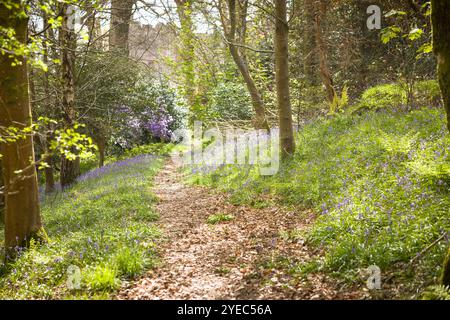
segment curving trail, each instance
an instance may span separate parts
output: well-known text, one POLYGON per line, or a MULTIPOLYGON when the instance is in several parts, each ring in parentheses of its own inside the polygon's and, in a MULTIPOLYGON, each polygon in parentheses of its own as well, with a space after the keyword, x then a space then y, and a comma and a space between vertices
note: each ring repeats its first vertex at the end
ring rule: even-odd
POLYGON ((227 200, 227 195, 205 188, 185 185, 182 181, 182 176, 172 162, 168 162, 164 168, 156 177, 154 191, 160 200, 156 207, 161 217, 158 223, 167 237, 162 246, 162 265, 135 282, 130 284, 119 293, 118 299, 140 300, 145 299, 359 299, 365 296, 365 292, 352 290, 343 287, 322 275, 293 278, 286 271, 296 263, 308 261, 313 254, 304 244, 302 240, 294 241, 282 237, 283 231, 305 229, 313 218, 311 213, 305 212, 300 215, 277 208, 258 209, 232 205, 227 200), (236 218, 232 221, 211 226, 205 222, 209 216, 218 213, 231 214, 236 218))

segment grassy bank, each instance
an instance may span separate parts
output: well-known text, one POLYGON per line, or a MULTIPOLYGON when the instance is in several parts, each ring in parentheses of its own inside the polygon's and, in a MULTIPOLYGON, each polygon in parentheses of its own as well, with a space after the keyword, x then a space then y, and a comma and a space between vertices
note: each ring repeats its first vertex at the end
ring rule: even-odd
POLYGON ((152 208, 156 200, 151 191, 153 177, 161 166, 162 160, 152 156, 141 155, 130 159, 120 161, 84 174, 72 188, 62 193, 57 193, 44 197, 42 204, 42 212, 45 229, 49 237, 49 242, 44 245, 34 245, 30 250, 23 252, 18 260, 7 268, 3 267, 0 276, 0 299, 61 298, 106 298, 120 286, 121 281, 133 278, 157 263, 156 242, 161 233, 152 223, 159 218, 152 208), (80 288, 76 289, 77 276, 73 277, 74 291, 68 281, 70 271, 74 266, 81 269, 80 288))
MULTIPOLYGON (((360 271, 371 265, 378 265, 384 274, 399 272, 394 279, 403 280, 411 287, 423 286, 436 282, 448 243, 447 237, 418 258, 412 266, 411 272, 406 272, 405 265, 426 247, 450 229, 450 197, 450 144, 443 111, 435 109, 424 109, 406 113, 392 111, 372 112, 361 115, 341 115, 326 119, 320 119, 305 126, 297 136, 298 150, 292 160, 277 175, 269 177, 260 176, 256 167, 244 167, 223 166, 212 171, 207 168, 192 169, 191 182, 216 187, 232 193, 232 202, 263 206, 274 200, 284 205, 294 207, 301 213, 303 208, 313 208, 317 218, 307 236, 310 245, 323 251, 325 255, 313 265, 294 267, 298 273, 320 270, 353 281, 360 278, 360 271)), ((294 231, 290 237, 294 238, 298 235, 294 231)))

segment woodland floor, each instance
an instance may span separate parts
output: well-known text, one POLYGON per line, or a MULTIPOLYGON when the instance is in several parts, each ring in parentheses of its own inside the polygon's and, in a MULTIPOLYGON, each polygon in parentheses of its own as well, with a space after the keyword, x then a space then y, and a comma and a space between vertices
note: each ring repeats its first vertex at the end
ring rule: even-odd
POLYGON ((302 240, 289 240, 282 236, 283 231, 304 230, 312 223, 314 216, 311 212, 290 212, 282 208, 272 207, 260 209, 231 205, 227 195, 214 190, 184 184, 182 173, 169 161, 156 177, 154 191, 159 200, 156 208, 160 215, 159 224, 165 235, 161 251, 161 265, 136 281, 128 284, 118 295, 118 299, 144 300, 165 299, 350 299, 361 299, 368 298, 368 293, 354 286, 340 283, 322 274, 313 274, 300 277, 285 271, 290 267, 309 261, 316 253, 307 247, 302 240), (207 224, 207 217, 217 213, 234 215, 234 220, 214 225, 207 224))

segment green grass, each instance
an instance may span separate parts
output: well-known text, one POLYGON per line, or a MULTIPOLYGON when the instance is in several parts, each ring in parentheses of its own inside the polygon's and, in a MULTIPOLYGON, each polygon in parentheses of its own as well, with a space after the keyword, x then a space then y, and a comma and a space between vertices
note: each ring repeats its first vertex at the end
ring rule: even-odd
MULTIPOLYGON (((232 202, 259 206, 272 198, 284 205, 297 208, 300 213, 303 208, 313 208, 318 217, 307 235, 308 244, 324 251, 324 256, 319 269, 343 278, 355 279, 361 270, 375 264, 385 272, 399 271, 406 276, 402 266, 450 228, 450 157, 450 143, 443 110, 425 108, 407 113, 393 111, 371 112, 361 115, 341 115, 331 118, 320 119, 307 125, 297 136, 297 152, 291 161, 283 167, 277 175, 269 177, 260 176, 256 167, 245 167, 223 166, 213 171, 203 168, 193 168, 189 182, 220 188, 232 194, 232 202)), ((442 241, 420 258, 414 268, 416 280, 422 283, 433 283, 438 277, 448 242, 442 241)))
POLYGON ((49 243, 42 245, 33 245, 28 251, 24 252, 14 264, 4 267, 0 277, 0 299, 28 299, 32 298, 45 299, 53 298, 100 299, 108 298, 110 293, 119 288, 121 280, 135 277, 157 263, 157 242, 160 236, 160 232, 153 223, 159 216, 153 209, 156 199, 151 192, 153 177, 160 168, 162 161, 154 157, 140 156, 113 164, 102 169, 91 171, 82 176, 77 184, 65 192, 47 196, 42 202, 42 212, 45 229, 49 236, 49 243), (68 269, 71 265, 81 269, 81 289, 73 290, 67 285, 68 277, 68 269))
POLYGON ((220 213, 221 214, 215 214, 208 217, 207 222, 209 224, 214 225, 223 222, 228 222, 233 220, 234 218, 234 216, 228 214, 224 214, 220 213))

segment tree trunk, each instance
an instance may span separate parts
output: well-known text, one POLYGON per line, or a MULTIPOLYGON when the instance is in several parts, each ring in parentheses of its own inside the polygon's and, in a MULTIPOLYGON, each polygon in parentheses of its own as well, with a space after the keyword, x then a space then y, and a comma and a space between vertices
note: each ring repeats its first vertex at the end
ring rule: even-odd
POLYGON ((327 98, 328 102, 332 103, 336 94, 334 87, 333 79, 328 65, 328 61, 327 48, 324 40, 323 33, 323 25, 322 21, 326 16, 327 9, 327 5, 324 0, 315 0, 315 14, 314 25, 315 35, 317 47, 319 58, 319 68, 323 84, 324 84, 327 98))
MULTIPOLYGON (((197 103, 194 58, 195 54, 194 37, 194 27, 192 19, 192 1, 188 0, 175 0, 178 16, 181 24, 180 37, 181 43, 179 53, 181 58, 183 79, 184 92, 190 109, 191 109, 191 117, 195 117, 195 107, 197 103)), ((190 119, 195 120, 199 119, 190 119)))
POLYGON ((230 27, 228 35, 226 31, 227 27, 223 21, 223 25, 227 38, 228 45, 231 55, 239 70, 249 91, 252 101, 252 103, 255 113, 254 125, 256 129, 270 129, 265 113, 265 106, 261 95, 250 73, 247 62, 244 56, 240 53, 238 48, 235 43, 236 39, 236 31, 237 27, 236 14, 236 0, 228 0, 229 19, 230 27))
POLYGON ((437 58, 438 68, 438 77, 441 89, 448 122, 447 124, 450 131, 450 25, 449 23, 450 3, 444 0, 432 0, 432 15, 433 37, 434 51, 437 58))
POLYGON ((0 225, 3 226, 4 224, 4 214, 5 206, 3 192, 4 183, 3 182, 2 166, 1 157, 0 160, 0 225))
MULTIPOLYGON (((4 182, 5 204, 5 246, 7 259, 14 257, 15 247, 26 247, 33 238, 37 237, 42 227, 40 218, 38 184, 33 145, 33 139, 30 134, 26 137, 15 142, 3 143, 1 147, 2 161, 3 166, 2 173, 4 182)), ((22 63, 12 67, 13 60, 7 55, 0 55, 0 126, 7 127, 13 126, 22 128, 29 127, 32 122, 29 95, 29 86, 26 62, 24 57, 15 56, 22 63)), ((22 45, 26 45, 28 21, 21 13, 24 9, 22 1, 13 1, 10 9, 0 5, 0 26, 14 29, 16 38, 22 45)))
POLYGON ((442 276, 441 280, 443 285, 446 286, 450 287, 450 247, 447 254, 447 255, 445 259, 444 264, 442 276))
POLYGON ((51 153, 49 147, 53 138, 49 135, 47 135, 45 145, 45 154, 46 156, 44 160, 46 164, 47 162, 48 167, 46 167, 44 171, 45 181, 46 185, 45 186, 45 193, 47 194, 51 193, 55 191, 54 165, 53 156, 51 153))
POLYGON ((99 168, 103 167, 105 162, 106 141, 103 136, 99 136, 96 140, 97 140, 97 144, 99 152, 99 168))
MULTIPOLYGON (((76 35, 72 27, 68 23, 68 5, 64 3, 63 8, 64 15, 62 25, 60 29, 60 37, 62 61, 62 78, 64 87, 62 101, 65 124, 69 127, 73 126, 76 120, 75 103, 75 96, 74 71, 75 61, 76 39, 76 35)), ((80 160, 70 161, 63 155, 61 158, 61 170, 60 175, 61 185, 63 189, 73 183, 74 183, 80 172, 80 160)), ((71 150, 72 152, 76 152, 76 150, 71 150)))
POLYGON ((275 0, 275 13, 276 17, 275 30, 275 55, 276 77, 276 82, 278 105, 280 132, 280 142, 282 158, 285 158, 291 155, 295 152, 295 143, 293 133, 292 108, 291 106, 289 85, 289 49, 288 45, 289 29, 287 21, 287 7, 286 0, 275 0))
MULTIPOLYGON (((55 190, 54 165, 53 156, 50 150, 50 146, 52 139, 51 133, 47 133, 47 135, 43 144, 45 147, 44 154, 45 152, 45 157, 44 161, 49 166, 44 169, 45 182, 46 184, 45 189, 45 193, 48 194, 54 192, 55 190)), ((50 84, 49 75, 46 71, 43 78, 43 86, 44 92, 46 99, 46 109, 51 110, 50 114, 53 116, 54 110, 54 106, 50 91, 50 84)), ((45 53, 42 58, 44 63, 48 66, 48 58, 50 54, 48 51, 48 46, 45 40, 43 43, 43 48, 45 53)), ((54 35, 50 32, 51 28, 49 28, 46 32, 47 41, 53 38, 54 35)), ((48 21, 48 16, 43 9, 42 16, 44 21, 48 21)), ((50 26, 46 25, 47 29, 50 26)))
MULTIPOLYGON (((433 38, 434 52, 437 58, 438 68, 438 77, 442 93, 445 108, 447 115, 447 126, 450 131, 450 25, 448 22, 450 10, 450 2, 446 0, 431 0, 432 8, 432 16, 433 38)), ((442 278, 442 283, 445 285, 450 286, 450 248, 445 260, 442 278)))
MULTIPOLYGON (((89 2, 86 6, 86 19, 85 23, 88 29, 89 40, 89 44, 94 50, 98 50, 102 48, 101 44, 102 40, 100 37, 101 35, 101 23, 99 17, 98 19, 98 14, 97 10, 94 5, 95 2, 89 2)), ((96 4, 104 6, 104 1, 96 4)))
POLYGON ((314 25, 315 23, 314 6, 313 0, 303 0, 304 23, 300 24, 301 28, 298 32, 303 34, 304 43, 302 48, 304 61, 303 62, 303 68, 305 75, 306 79, 310 85, 316 85, 320 84, 320 79, 318 76, 317 70, 319 65, 318 63, 316 46, 317 44, 315 34, 314 25))
POLYGON ((111 21, 109 39, 109 46, 111 51, 117 51, 125 56, 129 56, 129 33, 130 23, 133 13, 133 7, 136 1, 137 0, 111 0, 111 21))

